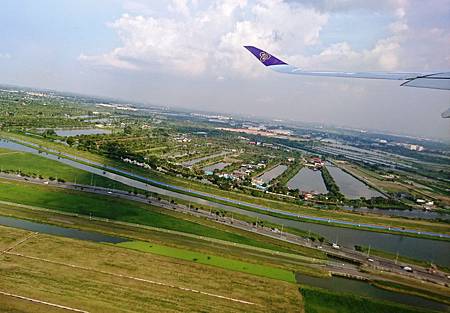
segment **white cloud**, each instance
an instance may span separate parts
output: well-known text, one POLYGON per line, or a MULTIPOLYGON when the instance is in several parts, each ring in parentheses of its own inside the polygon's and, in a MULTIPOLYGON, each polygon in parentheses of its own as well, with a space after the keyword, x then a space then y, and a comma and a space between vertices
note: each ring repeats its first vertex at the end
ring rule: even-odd
POLYGON ((0 59, 11 59, 11 55, 8 53, 1 53, 0 51, 0 59))
MULTIPOLYGON (((328 21, 330 14, 336 11, 355 9, 373 9, 375 1, 348 0, 344 1, 325 0, 321 1, 243 0, 218 0, 212 3, 193 0, 173 0, 163 8, 164 13, 144 14, 146 15, 125 14, 110 24, 120 38, 121 46, 101 55, 80 54, 79 60, 94 65, 130 70, 163 71, 186 75, 208 74, 212 77, 235 75, 255 76, 264 73, 261 68, 241 46, 248 44, 259 46, 278 56, 302 67, 317 69, 380 70, 396 70, 421 64, 411 53, 409 47, 419 33, 423 40, 421 44, 422 58, 438 46, 443 48, 450 37, 449 30, 433 30, 422 34, 408 25, 408 10, 410 6, 408 0, 382 0, 374 7, 384 12, 389 12, 394 20, 388 28, 390 34, 374 42, 372 47, 358 52, 347 42, 333 43, 314 55, 305 55, 306 48, 315 46, 321 42, 321 31, 328 21)), ((128 1, 130 6, 138 7, 143 4, 138 1, 128 1)), ((448 61, 449 57, 448 53, 441 58, 448 61)))
POLYGON ((110 25, 117 33, 122 43, 120 47, 102 55, 92 56, 83 53, 78 60, 99 65, 130 69, 157 70, 161 67, 176 72, 195 75, 209 71, 214 73, 247 72, 256 65, 243 50, 242 45, 249 44, 258 45, 275 52, 300 50, 304 47, 318 42, 320 30, 327 20, 327 16, 312 9, 296 4, 289 4, 279 0, 254 1, 238 0, 217 1, 202 9, 191 10, 198 5, 189 1, 177 0, 167 6, 168 17, 157 17, 125 14, 110 25))

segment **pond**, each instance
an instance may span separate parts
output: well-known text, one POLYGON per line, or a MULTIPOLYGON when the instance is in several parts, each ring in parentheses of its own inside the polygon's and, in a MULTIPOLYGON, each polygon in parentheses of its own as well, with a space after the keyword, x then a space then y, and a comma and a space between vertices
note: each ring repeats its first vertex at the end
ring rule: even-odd
POLYGON ((384 197, 381 193, 371 188, 362 182, 351 175, 345 172, 341 169, 331 164, 327 164, 326 167, 338 186, 339 186, 340 191, 346 198, 353 199, 358 199, 362 197, 369 199, 375 197, 384 197))
POLYGON ((71 137, 81 135, 88 135, 107 134, 111 134, 111 131, 106 129, 96 129, 92 128, 94 129, 72 129, 68 130, 64 129, 56 129, 55 131, 58 136, 67 137, 71 137))
POLYGON ((203 161, 213 158, 226 155, 230 152, 223 151, 223 152, 218 153, 202 157, 198 158, 183 162, 182 165, 186 167, 189 167, 203 161))
POLYGON ((214 172, 216 170, 221 170, 225 168, 226 167, 232 163, 220 162, 219 162, 205 167, 203 169, 204 172, 214 172))
POLYGON ((292 178, 288 181, 287 186, 290 189, 298 189, 303 192, 311 192, 317 194, 323 194, 327 193, 327 189, 324 183, 322 178, 321 171, 317 170, 314 170, 304 167, 292 178))
POLYGON ((281 175, 287 168, 287 166, 285 165, 277 165, 277 166, 265 172, 257 177, 257 179, 261 180, 265 183, 267 184, 273 179, 281 175))

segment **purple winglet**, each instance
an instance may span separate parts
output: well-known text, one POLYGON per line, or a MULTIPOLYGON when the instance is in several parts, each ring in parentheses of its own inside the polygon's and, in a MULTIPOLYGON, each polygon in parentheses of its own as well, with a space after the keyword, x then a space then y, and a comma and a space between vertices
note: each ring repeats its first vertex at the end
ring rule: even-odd
POLYGON ((288 64, 284 62, 264 51, 260 49, 253 46, 243 46, 249 51, 266 66, 279 65, 285 65, 288 64))

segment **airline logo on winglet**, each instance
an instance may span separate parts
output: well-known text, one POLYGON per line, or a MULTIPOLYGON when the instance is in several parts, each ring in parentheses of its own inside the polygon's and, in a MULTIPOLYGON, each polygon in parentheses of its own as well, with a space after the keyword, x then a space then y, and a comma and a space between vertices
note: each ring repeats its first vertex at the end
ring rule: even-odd
POLYGON ((253 54, 257 59, 266 66, 279 65, 286 65, 286 63, 273 56, 266 52, 256 47, 252 46, 244 46, 247 50, 253 54))
POLYGON ((262 51, 261 53, 260 51, 260 61, 263 62, 263 63, 271 58, 271 55, 266 52, 262 51))

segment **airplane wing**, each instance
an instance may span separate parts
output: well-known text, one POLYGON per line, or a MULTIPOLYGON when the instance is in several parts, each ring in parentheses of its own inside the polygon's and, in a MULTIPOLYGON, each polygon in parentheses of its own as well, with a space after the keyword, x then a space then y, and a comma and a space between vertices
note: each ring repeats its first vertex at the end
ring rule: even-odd
MULTIPOLYGON (((408 73, 394 72, 348 72, 326 71, 306 71, 294 66, 290 65, 265 51, 253 46, 243 46, 249 51, 263 64, 272 70, 281 73, 309 76, 354 78, 377 79, 392 80, 396 80, 405 81, 400 85, 403 86, 446 90, 450 90, 450 72, 432 73, 428 73, 412 72, 408 73)), ((440 115, 444 118, 450 118, 450 108, 446 111, 440 115)))
POLYGON ((254 46, 243 46, 249 51, 267 67, 274 71, 282 73, 309 76, 335 77, 354 78, 376 79, 395 80, 406 81, 401 84, 402 86, 437 89, 450 90, 450 72, 434 73, 428 73, 412 72, 408 73, 396 72, 348 72, 326 71, 307 71, 288 64, 272 55, 254 46))

